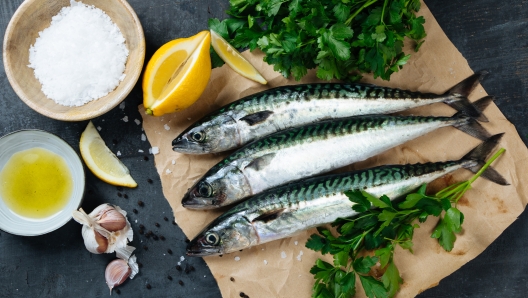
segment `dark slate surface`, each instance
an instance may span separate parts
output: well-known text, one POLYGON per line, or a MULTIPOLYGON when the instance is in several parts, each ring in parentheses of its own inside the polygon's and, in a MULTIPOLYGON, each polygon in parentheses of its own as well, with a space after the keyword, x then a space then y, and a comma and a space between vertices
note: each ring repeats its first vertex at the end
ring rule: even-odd
MULTIPOLYGON (((134 119, 141 119, 136 107, 142 102, 141 89, 139 83, 127 99, 124 110, 117 108, 93 120, 95 125, 102 128, 100 134, 113 152, 121 151, 121 160, 130 168, 139 185, 136 189, 119 190, 98 180, 88 170, 86 193, 82 208, 89 210, 104 202, 116 204, 129 211, 129 218, 136 233, 132 245, 138 247, 136 254, 142 266, 140 274, 120 287, 120 297, 219 297, 220 293, 205 263, 199 258, 186 258, 182 263, 183 270, 190 264, 196 269, 186 274, 177 270, 176 265, 184 254, 185 237, 179 228, 171 223, 173 219, 170 207, 162 195, 160 180, 155 170, 152 156, 138 153, 138 148, 148 152, 149 143, 141 141, 141 127, 135 124, 134 119), (164 236, 166 240, 154 240, 137 234, 139 223, 158 235, 164 236), (139 199, 146 203, 144 207, 137 206, 139 199), (128 195, 128 199, 118 196, 118 192, 128 195), (128 123, 120 120, 128 115, 128 123), (135 207, 137 214, 131 212, 135 207)), ((448 36, 467 59, 474 70, 490 70, 491 74, 483 83, 487 92, 496 96, 498 105, 510 121, 514 123, 524 141, 528 141, 527 113, 525 96, 528 84, 528 1, 452 0, 448 1, 427 1, 428 5, 448 36)), ((104 279, 104 269, 114 255, 93 255, 85 250, 80 231, 81 226, 72 221, 59 230, 43 236, 33 237, 17 237, 0 231, 0 297, 108 297, 108 291, 104 279)), ((528 242, 528 217, 525 211, 485 252, 453 274, 441 281, 439 285, 422 293, 419 297, 524 297, 528 291, 527 275, 528 261, 525 252, 528 242)), ((191 1, 187 0, 130 0, 144 27, 147 46, 147 61, 156 49, 170 39, 191 35, 206 28, 208 17, 224 18, 228 0, 191 1)), ((56 134, 64 139, 78 152, 78 140, 88 122, 68 123, 49 119, 33 111, 20 101, 10 86, 2 66, 0 70, 0 136, 19 129, 34 128, 43 129, 56 134)), ((2 40, 9 20, 23 0, 1 0, 0 5, 0 31, 2 40)))

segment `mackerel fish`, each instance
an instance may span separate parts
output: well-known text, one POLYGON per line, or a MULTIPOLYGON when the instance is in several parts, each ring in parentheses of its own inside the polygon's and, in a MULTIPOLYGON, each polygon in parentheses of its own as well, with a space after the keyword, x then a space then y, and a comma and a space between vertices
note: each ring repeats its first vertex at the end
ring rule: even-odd
MULTIPOLYGON (((339 218, 352 217, 359 214, 351 208, 353 204, 343 192, 353 190, 363 190, 377 197, 387 195, 392 201, 416 189, 420 186, 461 168, 465 168, 475 173, 482 167, 485 158, 498 143, 503 134, 497 134, 478 146, 459 160, 433 163, 383 166, 357 171, 311 178, 272 189, 255 196, 239 204, 220 216, 211 223, 191 241, 187 247, 187 256, 204 256, 224 254, 237 251, 268 242, 292 236, 302 231, 332 222, 339 218)), ((503 186, 508 184, 504 178, 490 166, 481 176, 503 186)))
POLYGON ((269 134, 286 129, 325 120, 361 115, 374 114, 387 114, 425 105, 442 102, 467 115, 481 121, 487 121, 486 117, 468 101, 467 97, 486 73, 482 72, 473 75, 459 83, 443 94, 423 93, 364 84, 350 84, 330 83, 284 86, 271 89, 245 97, 225 106, 200 120, 185 130, 172 142, 173 150, 178 152, 190 154, 202 154, 222 152, 228 150, 234 149, 269 134))
POLYGON ((398 116, 375 115, 373 116, 361 116, 325 121, 278 132, 253 142, 236 151, 211 168, 185 195, 181 202, 184 207, 194 209, 210 209, 225 206, 279 185, 330 171, 368 158, 442 127, 452 126, 483 141, 491 136, 478 122, 468 116, 440 117, 398 116))

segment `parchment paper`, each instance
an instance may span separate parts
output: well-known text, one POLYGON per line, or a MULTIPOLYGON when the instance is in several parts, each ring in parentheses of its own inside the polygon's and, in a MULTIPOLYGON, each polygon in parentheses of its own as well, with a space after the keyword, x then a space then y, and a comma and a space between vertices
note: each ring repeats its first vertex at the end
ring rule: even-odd
MULTIPOLYGON (((528 181, 528 152, 512 124, 508 121, 493 103, 484 113, 491 121, 482 125, 493 134, 502 132, 506 133, 500 145, 508 151, 493 166, 510 182, 511 186, 499 186, 482 179, 475 181, 473 187, 461 201, 459 206, 465 217, 462 234, 458 236, 452 253, 445 252, 429 235, 438 220, 431 218, 417 230, 414 239, 414 254, 400 249, 396 250, 395 261, 405 282, 396 297, 412 297, 432 286, 478 255, 510 225, 523 210, 527 203, 527 185, 521 181, 528 181)), ((178 224, 187 236, 191 239, 212 220, 227 209, 219 211, 192 211, 182 208, 180 201, 186 190, 226 154, 201 156, 184 155, 171 151, 171 141, 184 129, 209 112, 244 96, 275 86, 300 83, 285 79, 262 60, 262 54, 246 52, 242 54, 251 61, 269 82, 268 86, 263 86, 239 76, 226 65, 213 71, 209 84, 201 98, 187 110, 156 118, 144 114, 144 108, 140 106, 144 128, 149 141, 153 147, 159 147, 160 153, 155 156, 155 164, 161 179, 164 194, 173 209, 178 224)), ((309 297, 314 280, 309 270, 320 255, 304 247, 305 242, 314 229, 291 238, 273 242, 232 254, 204 258, 216 279, 224 297, 238 297, 241 291, 252 297, 309 297)), ((419 52, 414 54, 402 71, 393 75, 390 82, 365 78, 364 82, 425 92, 443 93, 452 86, 473 73, 467 62, 445 35, 424 3, 420 12, 425 18, 427 38, 419 52)), ((409 163, 458 159, 481 142, 453 128, 443 128, 360 163, 355 164, 347 169, 357 169, 386 164, 409 163)), ((453 115, 454 111, 442 103, 413 110, 405 113, 420 115, 453 115)), ((459 169, 455 174, 435 182, 439 186, 469 178, 472 173, 459 169)), ((480 85, 470 96, 472 101, 487 95, 480 85)), ((301 83, 318 82, 313 71, 301 83)), ((359 288, 357 297, 364 296, 363 290, 359 288)))

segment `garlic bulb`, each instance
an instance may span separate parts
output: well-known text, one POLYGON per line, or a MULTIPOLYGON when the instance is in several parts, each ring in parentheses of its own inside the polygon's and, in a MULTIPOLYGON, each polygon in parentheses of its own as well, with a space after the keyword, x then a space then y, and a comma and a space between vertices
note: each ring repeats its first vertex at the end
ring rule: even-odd
POLYGON ((123 250, 122 254, 128 259, 131 253, 126 250, 128 242, 133 241, 133 232, 130 224, 126 217, 126 212, 117 206, 112 206, 108 204, 103 204, 95 208, 89 215, 81 208, 77 211, 73 211, 73 219, 83 225, 82 233, 87 250, 95 254, 106 253, 111 253, 117 250, 123 250))
POLYGON ((105 271, 105 279, 108 286, 111 292, 113 288, 120 285, 128 278, 133 279, 134 276, 139 272, 139 268, 136 261, 136 256, 131 256, 133 257, 128 258, 128 261, 123 259, 117 259, 109 263, 105 271))

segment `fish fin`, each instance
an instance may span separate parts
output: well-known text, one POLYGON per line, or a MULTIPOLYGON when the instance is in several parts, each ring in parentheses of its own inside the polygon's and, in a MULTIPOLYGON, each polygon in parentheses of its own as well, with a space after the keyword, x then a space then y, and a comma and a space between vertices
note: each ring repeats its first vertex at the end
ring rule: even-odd
POLYGON ((271 160, 275 157, 276 153, 271 153, 264 155, 255 159, 248 164, 248 165, 243 168, 245 169, 250 168, 256 171, 258 171, 264 168, 268 165, 270 164, 271 160))
POLYGON ((275 210, 267 212, 266 212, 253 219, 252 222, 261 221, 265 223, 267 223, 275 219, 287 209, 284 208, 282 209, 275 210))
MULTIPOLYGON (((468 103, 474 106, 477 110, 481 112, 485 110, 495 99, 495 97, 493 96, 486 96, 472 103, 468 103)), ((481 114, 481 115, 477 120, 481 122, 489 122, 489 121, 485 115, 481 114)), ((454 115, 456 117, 460 117, 463 115, 470 116, 466 114, 464 110, 461 110, 454 115)))
POLYGON ((267 111, 262 111, 244 116, 245 117, 243 117, 239 119, 246 122, 251 126, 260 123, 264 121, 272 115, 275 112, 266 110, 267 111))
POLYGON ((480 71, 467 78, 451 88, 450 90, 446 92, 447 99, 444 102, 450 106, 458 111, 463 113, 468 116, 476 119, 482 122, 488 122, 488 119, 482 114, 481 110, 477 109, 468 99, 468 96, 474 89, 479 83, 480 81, 488 72, 484 71, 480 71))
MULTIPOLYGON (((485 159, 498 144, 505 133, 501 133, 492 136, 476 147, 464 156, 461 160, 469 160, 477 162, 475 164, 473 163, 465 168, 476 174, 482 167, 485 163, 485 159)), ((490 166, 481 174, 481 177, 485 178, 497 184, 502 185, 510 185, 503 176, 490 166)))
POLYGON ((491 134, 482 127, 475 119, 467 117, 461 117, 458 119, 462 120, 462 121, 454 125, 453 126, 458 129, 465 133, 470 135, 483 141, 484 141, 491 137, 491 134))

